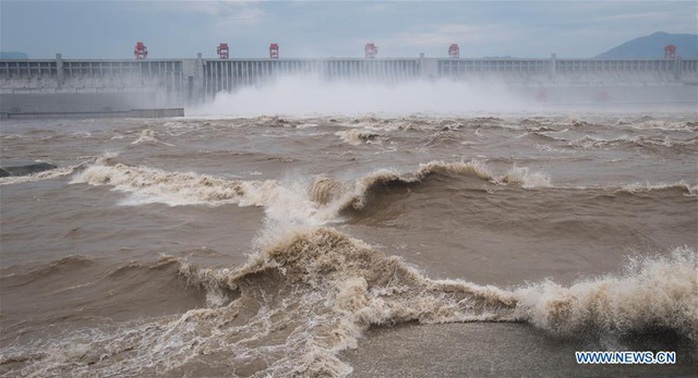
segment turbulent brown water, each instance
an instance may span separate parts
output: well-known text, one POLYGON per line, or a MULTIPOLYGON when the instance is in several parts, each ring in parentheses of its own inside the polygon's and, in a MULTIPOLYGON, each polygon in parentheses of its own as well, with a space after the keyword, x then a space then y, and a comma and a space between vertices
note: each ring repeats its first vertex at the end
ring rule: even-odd
POLYGON ((58 169, 24 177, 0 178, 1 201, 0 340, 0 376, 345 376, 455 376, 682 375, 698 373, 698 119, 695 112, 656 114, 532 114, 471 117, 422 116, 390 117, 258 117, 229 119, 2 121, 2 159, 39 159, 58 165, 58 169), (677 365, 578 366, 574 359, 574 350, 675 350, 677 365))

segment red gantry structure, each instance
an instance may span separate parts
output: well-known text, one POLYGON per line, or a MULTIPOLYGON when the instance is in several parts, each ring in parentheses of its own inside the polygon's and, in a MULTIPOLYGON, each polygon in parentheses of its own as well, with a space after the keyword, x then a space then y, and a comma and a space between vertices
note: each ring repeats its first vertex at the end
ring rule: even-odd
POLYGON ((136 60, 140 60, 147 59, 148 53, 147 48, 144 43, 140 41, 136 43, 134 50, 134 55, 136 60))
POLYGON ((220 43, 218 47, 217 48, 217 54, 219 55, 219 59, 229 59, 229 48, 227 43, 220 43))
POLYGON ((278 59, 279 57, 279 45, 276 43, 271 43, 269 48, 270 58, 271 59, 278 59))
POLYGON ((665 46, 664 50, 665 54, 665 58, 669 59, 673 59, 677 57, 676 56, 677 46, 676 46, 672 44, 665 46))
POLYGON ((375 58, 377 54, 378 51, 377 48, 374 43, 367 43, 365 46, 365 58, 375 58))
POLYGON ((452 59, 459 59, 459 45, 455 43, 454 43, 450 45, 448 51, 449 57, 452 59))

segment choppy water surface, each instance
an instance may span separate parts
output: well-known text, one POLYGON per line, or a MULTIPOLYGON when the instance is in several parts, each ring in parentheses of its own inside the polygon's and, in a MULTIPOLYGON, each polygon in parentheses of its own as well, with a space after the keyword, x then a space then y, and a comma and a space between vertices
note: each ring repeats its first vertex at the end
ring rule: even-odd
POLYGON ((232 119, 3 121, 0 137, 3 159, 43 159, 60 168, 27 177, 0 178, 1 221, 0 320, 0 373, 4 376, 153 376, 230 376, 395 376, 624 375, 689 374, 698 372, 698 123, 695 112, 651 116, 610 114, 458 117, 264 117, 232 119), (577 366, 574 350, 676 350, 679 363, 671 366, 577 366))

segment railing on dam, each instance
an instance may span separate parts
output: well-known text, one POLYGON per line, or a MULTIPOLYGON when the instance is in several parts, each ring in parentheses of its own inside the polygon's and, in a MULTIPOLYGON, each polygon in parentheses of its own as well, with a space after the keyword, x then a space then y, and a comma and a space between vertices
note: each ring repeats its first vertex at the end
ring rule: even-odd
POLYGON ((558 85, 638 85, 682 83, 696 83, 698 60, 666 59, 605 60, 585 59, 487 59, 468 59, 438 60, 438 76, 456 77, 466 79, 498 79, 506 83, 517 84, 558 85))
POLYGON ((200 56, 196 59, 100 60, 67 60, 57 54, 56 59, 26 60, 0 60, 0 94, 25 94, 74 93, 79 94, 102 93, 150 93, 160 102, 152 106, 190 104, 209 98, 221 91, 235 91, 243 87, 262 84, 282 75, 310 75, 326 80, 343 80, 362 83, 397 83, 420 78, 429 79, 498 81, 508 85, 531 86, 675 85, 698 84, 698 58, 610 60, 557 58, 554 54, 548 59, 488 58, 482 59, 461 59, 421 58, 386 59, 204 59, 200 56))

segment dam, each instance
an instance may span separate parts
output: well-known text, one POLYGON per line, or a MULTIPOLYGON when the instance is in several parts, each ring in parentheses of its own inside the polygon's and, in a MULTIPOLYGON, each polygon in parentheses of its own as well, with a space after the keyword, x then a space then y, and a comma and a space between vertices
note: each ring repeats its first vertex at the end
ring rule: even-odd
POLYGON ((557 93, 573 93, 571 100, 623 100, 632 94, 634 101, 643 101, 642 93, 648 98, 655 98, 658 90, 667 101, 698 102, 698 58, 671 58, 615 60, 558 58, 555 54, 546 59, 496 58, 427 58, 422 54, 417 58, 240 59, 204 59, 201 54, 191 59, 128 59, 116 60, 64 59, 60 53, 53 59, 0 60, 0 113, 50 112, 123 112, 138 108, 189 107, 209 101, 219 92, 233 92, 245 87, 263 85, 282 75, 310 75, 330 81, 343 80, 359 83, 378 83, 393 85, 412 80, 471 81, 501 83, 533 99, 553 101, 557 93))

